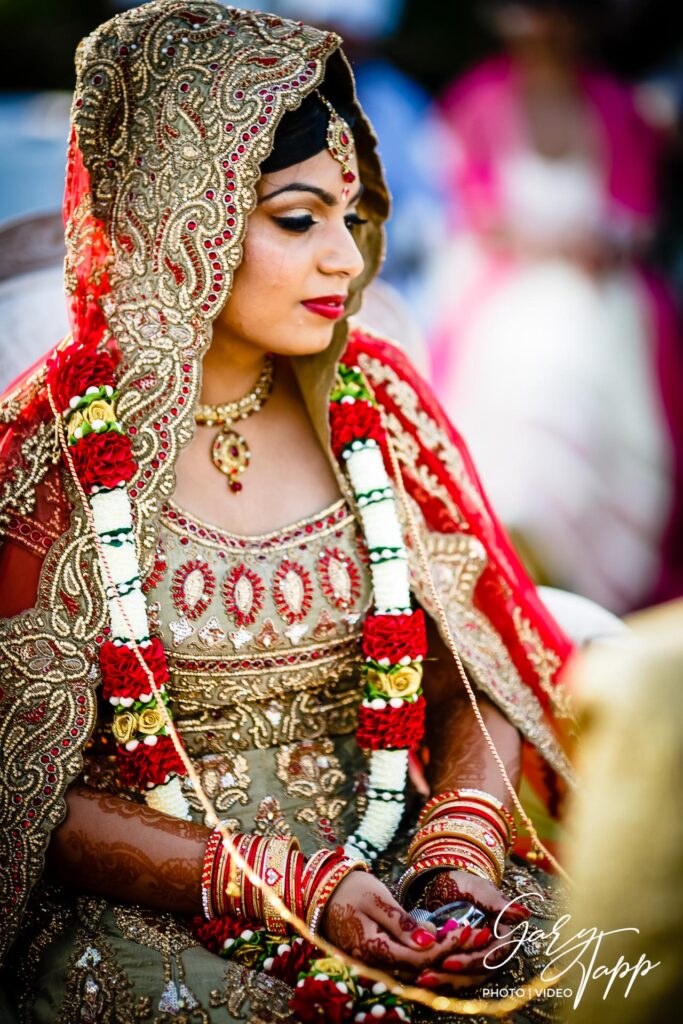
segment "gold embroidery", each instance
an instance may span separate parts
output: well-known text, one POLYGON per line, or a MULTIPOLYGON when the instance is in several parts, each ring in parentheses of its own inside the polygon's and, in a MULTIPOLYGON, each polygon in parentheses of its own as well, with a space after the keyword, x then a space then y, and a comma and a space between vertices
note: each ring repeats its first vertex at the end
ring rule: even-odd
MULTIPOLYGON (((404 415, 415 427, 420 441, 427 449, 435 454, 463 490, 469 500, 480 515, 489 517, 478 490, 471 480, 458 449, 452 444, 447 434, 421 406, 417 393, 411 385, 405 380, 390 366, 380 360, 361 353, 359 357, 359 364, 373 385, 386 384, 388 393, 404 415)), ((398 422, 394 417, 394 423, 398 422)))
POLYGON ((339 760, 334 753, 334 744, 327 737, 316 740, 308 740, 280 747, 276 755, 276 773, 288 795, 300 797, 310 803, 295 813, 295 820, 303 823, 314 824, 322 820, 331 826, 347 807, 348 802, 337 794, 345 779, 339 760))
POLYGON ((259 803, 254 816, 254 824, 258 832, 266 836, 291 835, 291 829, 276 798, 272 796, 267 796, 259 803))
POLYGON ((100 930, 100 921, 108 906, 105 900, 83 899, 78 901, 78 915, 83 924, 78 933, 66 972, 67 982, 65 995, 55 1024, 97 1024, 104 1021, 120 1024, 138 1024, 142 1020, 148 1020, 151 1012, 151 1000, 147 995, 134 999, 132 982, 117 961, 109 944, 104 940, 100 930))
POLYGON ((243 1020, 250 1024, 260 1024, 292 1021, 292 1014, 289 1007, 292 991, 285 983, 262 972, 256 972, 236 962, 229 962, 223 977, 223 988, 212 990, 210 997, 211 1008, 225 1007, 230 1015, 237 1020, 243 1020))
MULTIPOLYGON (((246 757, 231 748, 223 749, 223 753, 207 754, 194 760, 194 764, 203 788, 218 813, 223 817, 236 805, 246 805, 249 800, 248 788, 251 782, 246 757)), ((183 781, 183 790, 191 808, 203 815, 203 807, 195 793, 190 780, 186 777, 183 781)))
MULTIPOLYGON (((565 779, 574 780, 573 769, 546 722, 541 705, 528 686, 524 684, 499 635, 486 617, 473 603, 473 594, 478 580, 486 565, 486 551, 478 540, 466 534, 436 534, 429 532, 419 514, 419 510, 414 507, 417 521, 422 523, 422 539, 428 555, 436 588, 445 610, 451 631, 464 663, 471 672, 478 686, 501 707, 511 722, 531 740, 552 767, 565 779)), ((434 613, 430 593, 421 576, 415 553, 409 547, 409 559, 416 562, 410 568, 418 599, 430 613, 434 613)))
POLYGON ((547 650, 538 632, 522 614, 520 608, 514 608, 513 613, 513 619, 519 637, 524 645, 527 656, 536 670, 541 687, 548 696, 554 711, 559 717, 569 719, 575 724, 575 717, 573 712, 571 699, 566 687, 563 682, 554 678, 561 663, 559 658, 547 650))

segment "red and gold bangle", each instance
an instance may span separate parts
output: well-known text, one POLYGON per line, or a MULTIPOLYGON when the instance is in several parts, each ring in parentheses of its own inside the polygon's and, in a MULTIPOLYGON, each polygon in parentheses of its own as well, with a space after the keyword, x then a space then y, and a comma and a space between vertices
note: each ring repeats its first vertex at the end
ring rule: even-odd
POLYGON ((483 852, 469 843, 452 841, 440 841, 429 845, 422 850, 419 856, 413 862, 416 866, 436 856, 441 857, 449 857, 460 862, 464 861, 475 866, 478 874, 486 876, 494 885, 498 885, 502 876, 496 864, 483 852))
POLYGON ((442 816, 463 803, 473 803, 483 805, 501 817, 507 828, 510 844, 514 843, 516 836, 516 829, 513 817, 509 811, 501 801, 484 791, 472 788, 463 788, 458 790, 449 790, 435 795, 423 807, 418 820, 418 826, 425 825, 433 818, 442 816))
POLYGON ((492 856, 500 856, 504 857, 506 848, 500 832, 482 823, 479 819, 475 820, 461 816, 449 816, 434 820, 419 829, 415 835, 409 847, 407 857, 409 863, 419 848, 432 837, 449 836, 454 838, 471 837, 482 843, 492 852, 492 856))
POLYGON ((292 909, 298 918, 302 919, 304 915, 304 897, 303 874, 305 863, 305 859, 301 851, 297 850, 290 857, 288 862, 284 893, 284 900, 287 906, 292 909))
POLYGON ((398 884, 398 894, 399 902, 403 900, 411 885, 421 876, 436 870, 464 870, 490 881, 494 881, 489 874, 482 869, 476 869, 471 861, 451 855, 442 855, 427 858, 409 867, 400 878, 398 884))
POLYGON ((365 861, 352 859, 343 856, 325 875, 312 895, 309 903, 306 908, 306 922, 311 933, 315 934, 323 913, 333 892, 348 874, 355 870, 369 871, 368 866, 365 861))
POLYGON ((487 809, 500 818, 502 826, 507 830, 510 846, 515 842, 517 836, 514 818, 504 803, 484 791, 470 788, 465 788, 458 791, 457 805, 474 804, 487 809))
POLYGON ((216 854, 222 839, 221 829, 217 828, 211 834, 206 845, 202 869, 201 884, 202 905, 206 919, 209 920, 216 916, 213 901, 212 879, 215 867, 216 854))
POLYGON ((462 860, 466 860, 478 866, 496 886, 502 876, 498 865, 490 858, 488 854, 466 840, 448 839, 441 839, 430 842, 421 849, 419 855, 412 860, 411 864, 420 864, 426 859, 430 859, 436 856, 450 856, 462 860))
POLYGON ((310 904, 312 895, 326 872, 344 856, 341 849, 333 850, 321 849, 311 856, 304 867, 302 883, 304 890, 304 903, 306 907, 310 904))
MULTIPOLYGON (((292 859, 293 849, 299 850, 298 840, 294 837, 279 837, 269 840, 266 845, 265 854, 259 876, 272 890, 284 903, 286 877, 289 863, 292 859)), ((263 899, 263 918, 268 931, 274 934, 286 934, 287 926, 284 920, 280 917, 266 890, 262 893, 263 899)))
MULTIPOLYGON (((508 849, 510 844, 510 833, 508 823, 500 816, 479 806, 462 803, 454 806, 449 813, 448 817, 473 819, 472 818, 485 822, 498 833, 505 848, 508 849)), ((434 821, 442 820, 440 815, 431 820, 434 821)))

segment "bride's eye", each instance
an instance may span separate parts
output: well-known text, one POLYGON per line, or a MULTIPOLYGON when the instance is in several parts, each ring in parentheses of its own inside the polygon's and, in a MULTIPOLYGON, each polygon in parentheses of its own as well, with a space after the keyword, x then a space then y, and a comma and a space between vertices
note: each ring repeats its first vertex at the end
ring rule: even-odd
POLYGON ((351 212, 345 216, 344 220, 346 225, 349 230, 353 230, 353 228, 367 223, 367 219, 363 219, 355 212, 351 212))
POLYGON ((295 216, 276 216, 273 218, 276 224, 285 230, 291 232, 302 233, 310 229, 313 225, 317 223, 310 214, 295 216))

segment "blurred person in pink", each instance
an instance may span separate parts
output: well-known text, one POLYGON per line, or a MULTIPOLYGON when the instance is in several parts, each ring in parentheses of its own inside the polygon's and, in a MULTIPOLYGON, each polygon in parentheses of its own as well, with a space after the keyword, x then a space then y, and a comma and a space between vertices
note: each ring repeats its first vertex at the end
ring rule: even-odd
POLYGON ((581 31, 596 5, 558 0, 504 1, 488 7, 506 53, 474 68, 447 91, 442 104, 456 141, 454 184, 459 218, 438 271, 439 318, 433 341, 433 368, 437 391, 468 440, 493 503, 541 580, 576 591, 619 613, 682 591, 672 530, 683 443, 683 369, 674 308, 663 283, 643 268, 640 259, 656 220, 657 174, 663 137, 641 117, 630 91, 609 75, 588 65, 581 56, 581 31))

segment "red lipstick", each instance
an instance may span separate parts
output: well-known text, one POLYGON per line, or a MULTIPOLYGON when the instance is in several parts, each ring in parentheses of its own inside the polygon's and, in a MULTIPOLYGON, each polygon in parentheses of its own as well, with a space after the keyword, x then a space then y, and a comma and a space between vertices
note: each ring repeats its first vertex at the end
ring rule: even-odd
POLYGON ((303 301, 302 304, 313 313, 328 319, 333 320, 339 319, 345 313, 345 307, 346 295, 330 295, 328 296, 322 296, 303 301))

